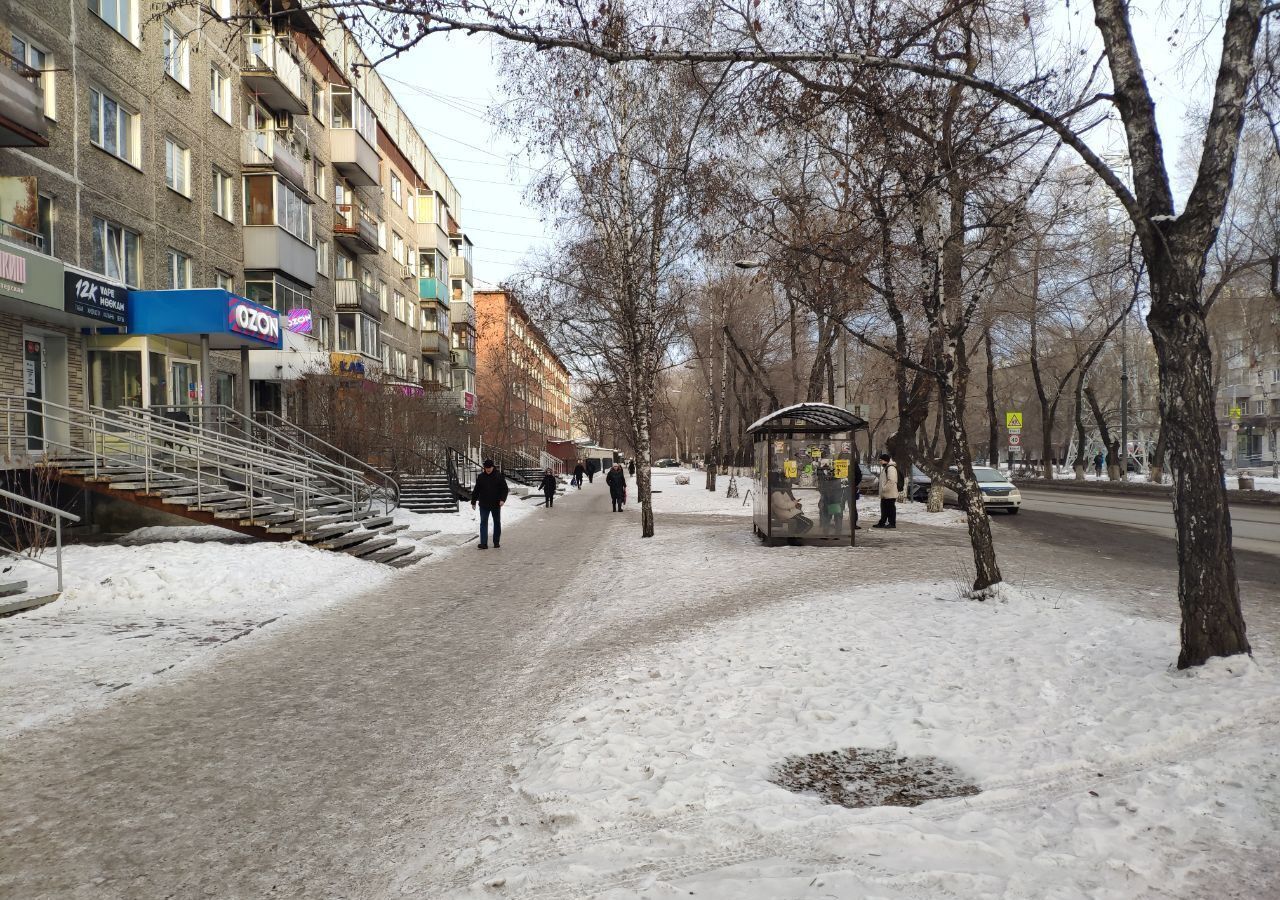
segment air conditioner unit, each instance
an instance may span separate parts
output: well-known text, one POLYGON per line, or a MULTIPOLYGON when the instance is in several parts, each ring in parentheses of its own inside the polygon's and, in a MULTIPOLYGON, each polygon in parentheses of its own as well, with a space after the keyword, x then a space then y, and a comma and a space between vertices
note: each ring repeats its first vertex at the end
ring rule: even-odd
POLYGON ((275 112, 276 128, 281 131, 285 131, 292 132, 294 125, 294 118, 292 113, 288 112, 275 112))
POLYGON ((405 279, 411 279, 415 277, 415 274, 412 266, 408 265, 401 265, 401 277, 405 279))

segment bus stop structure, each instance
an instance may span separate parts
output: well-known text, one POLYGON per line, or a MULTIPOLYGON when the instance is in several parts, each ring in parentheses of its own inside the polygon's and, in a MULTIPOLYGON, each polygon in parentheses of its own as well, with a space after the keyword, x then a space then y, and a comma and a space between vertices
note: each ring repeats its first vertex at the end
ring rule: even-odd
POLYGON ((867 421, 837 406, 823 403, 800 403, 770 413, 746 429, 753 438, 755 473, 759 490, 754 494, 753 531, 767 544, 856 545, 855 485, 851 474, 857 457, 856 433, 867 429, 867 421))

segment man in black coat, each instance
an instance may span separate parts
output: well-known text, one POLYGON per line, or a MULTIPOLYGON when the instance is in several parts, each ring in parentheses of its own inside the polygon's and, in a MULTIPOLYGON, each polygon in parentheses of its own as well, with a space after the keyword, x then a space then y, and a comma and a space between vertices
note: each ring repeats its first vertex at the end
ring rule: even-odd
POLYGON ((609 489, 614 512, 621 511, 625 502, 626 486, 626 476, 620 464, 614 463, 606 477, 606 483, 609 489))
POLYGON ((509 494, 509 488, 502 473, 496 470, 492 460, 484 460, 483 470, 477 477, 472 492, 471 504, 473 509, 479 506, 480 518, 480 538, 479 549, 488 549, 488 528, 490 515, 493 520, 493 543, 495 548, 500 548, 501 526, 501 518, 500 511, 509 494))
POLYGON ((540 488, 544 495, 544 507, 548 508, 553 507, 555 495, 558 487, 557 481, 550 468, 544 470, 544 474, 540 483, 540 488))

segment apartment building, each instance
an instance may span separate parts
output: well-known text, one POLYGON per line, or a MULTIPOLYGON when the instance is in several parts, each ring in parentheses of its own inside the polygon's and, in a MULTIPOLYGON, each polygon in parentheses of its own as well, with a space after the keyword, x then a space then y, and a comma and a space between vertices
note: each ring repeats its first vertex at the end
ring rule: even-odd
POLYGON ((547 442, 567 440, 571 434, 571 411, 570 378, 567 368, 552 350, 545 336, 516 297, 502 290, 474 292, 476 352, 479 378, 479 410, 477 422, 485 441, 535 454, 547 449, 547 442))
POLYGON ((1218 420, 1224 458, 1232 467, 1272 466, 1280 460, 1280 342, 1280 313, 1269 311, 1268 323, 1249 334, 1234 330, 1226 333, 1218 396, 1218 420))
POLYGON ((353 37, 337 20, 242 0, 219 0, 154 16, 146 0, 0 0, 0 46, 8 56, 0 76, 0 391, 11 398, 68 405, 194 406, 206 401, 280 411, 288 406, 288 384, 307 373, 328 373, 349 381, 386 381, 413 395, 428 393, 462 413, 475 407, 453 383, 474 385, 474 366, 454 377, 449 268, 455 242, 465 245, 458 193, 382 80, 360 63, 368 63, 353 37))

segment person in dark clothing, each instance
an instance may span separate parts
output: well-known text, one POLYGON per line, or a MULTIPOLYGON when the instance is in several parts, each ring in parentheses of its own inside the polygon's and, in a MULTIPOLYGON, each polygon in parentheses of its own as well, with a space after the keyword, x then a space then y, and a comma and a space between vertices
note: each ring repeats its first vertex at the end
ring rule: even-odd
POLYGON ((586 470, 583 464, 580 461, 575 467, 573 472, 572 484, 580 490, 586 470))
POLYGON ((1093 460, 1096 477, 1101 477, 1102 469, 1105 459, 1103 452, 1098 452, 1093 460))
POLYGON ((549 508, 553 507, 557 486, 557 481, 550 468, 545 470, 540 486, 545 498, 544 503, 544 507, 549 508))
POLYGON ((597 471, 599 467, 597 463, 593 460, 589 460, 586 468, 586 472, 589 484, 594 484, 594 475, 597 471))
POLYGON ((473 509, 479 506, 480 518, 480 538, 479 549, 487 549, 489 518, 493 518, 493 544, 495 548, 500 548, 501 526, 500 509, 505 503, 509 493, 509 488, 502 473, 496 470, 492 460, 484 460, 483 470, 477 477, 472 491, 471 504, 473 509))
POLYGON ((625 502, 626 488, 626 476, 620 464, 615 463, 606 477, 606 482, 609 488, 613 511, 622 511, 625 502))
POLYGON ((852 526, 854 530, 860 530, 858 523, 858 516, 857 501, 860 496, 860 484, 863 479, 863 473, 856 459, 852 463, 853 468, 852 477, 854 489, 853 490, 853 501, 851 505, 851 512, 852 526))
POLYGON ((840 533, 844 512, 848 499, 843 479, 835 478, 830 465, 823 465, 819 470, 816 480, 819 496, 819 519, 821 529, 824 535, 836 535, 840 533))
POLYGON ((629 461, 628 466, 628 474, 633 477, 635 476, 636 467, 634 459, 629 461))

